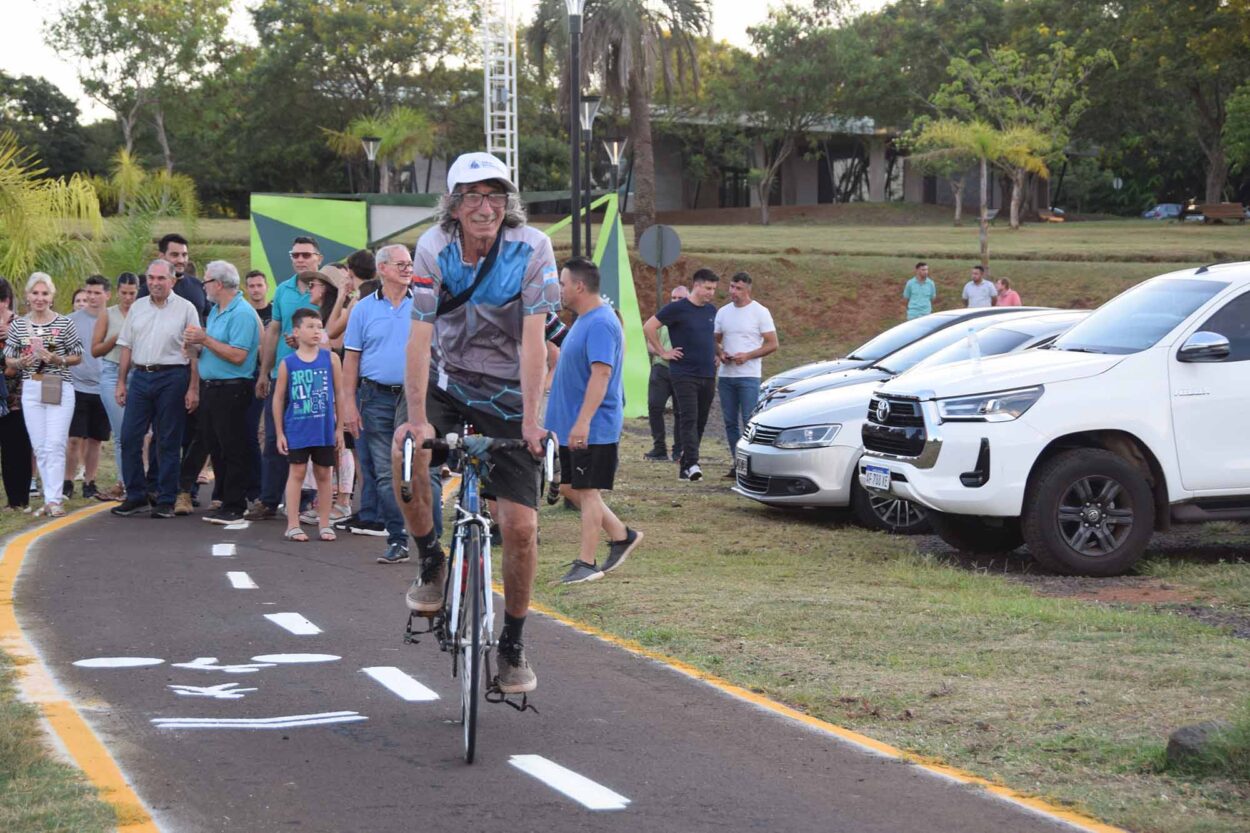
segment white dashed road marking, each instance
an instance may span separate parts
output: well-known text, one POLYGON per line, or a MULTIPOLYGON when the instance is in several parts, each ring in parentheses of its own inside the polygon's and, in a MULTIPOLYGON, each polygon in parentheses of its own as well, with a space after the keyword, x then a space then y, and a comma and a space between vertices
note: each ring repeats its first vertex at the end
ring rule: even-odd
POLYGON ((606 787, 541 756, 535 755, 514 755, 509 760, 510 764, 591 810, 619 810, 627 807, 631 800, 606 787))
POLYGON ((258 589, 258 585, 254 581, 246 572, 227 572, 227 576, 231 584, 234 589, 258 589))
POLYGON ((366 674, 404 700, 410 702, 426 702, 439 699, 437 693, 427 687, 397 667, 369 667, 361 670, 366 674))
POLYGON ((295 635, 311 635, 320 634, 322 630, 299 613, 293 612, 265 614, 266 618, 295 635))
POLYGON ((212 555, 216 557, 234 557, 237 553, 236 545, 232 543, 218 543, 212 545, 212 555))
POLYGON ((234 523, 223 526, 224 530, 235 531, 246 530, 250 525, 250 521, 241 521, 234 523))

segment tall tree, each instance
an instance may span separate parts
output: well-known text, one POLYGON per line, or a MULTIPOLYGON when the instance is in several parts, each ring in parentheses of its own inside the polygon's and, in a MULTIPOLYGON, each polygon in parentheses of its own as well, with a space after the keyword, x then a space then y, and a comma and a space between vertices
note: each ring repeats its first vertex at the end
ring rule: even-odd
POLYGON ((19 143, 36 153, 52 178, 66 176, 83 169, 83 158, 86 148, 86 136, 80 123, 78 107, 53 84, 44 79, 31 76, 11 76, 0 71, 0 131, 9 130, 14 132, 19 143))
MULTIPOLYGON (((707 33, 711 23, 710 0, 587 0, 584 11, 582 82, 593 73, 602 77, 605 92, 621 111, 621 104, 626 102, 630 115, 630 141, 633 157, 635 241, 655 222, 655 170, 651 115, 653 96, 658 80, 664 90, 671 90, 690 73, 692 83, 697 84, 694 38, 707 33)), ((541 0, 533 27, 528 31, 531 48, 541 59, 550 45, 567 44, 567 12, 563 0, 541 0)), ((567 50, 557 46, 562 60, 567 50)), ((569 76, 566 68, 561 77, 569 76)))
POLYGON ((168 137, 166 110, 170 98, 196 81, 216 60, 230 11, 230 0, 67 0, 46 26, 45 38, 57 49, 78 59, 80 78, 86 92, 113 111, 122 129, 125 151, 133 152, 136 126, 144 112, 150 113, 167 172, 174 171, 173 153, 168 137))
POLYGON ((380 172, 379 193, 390 193, 391 168, 410 164, 419 156, 427 156, 433 151, 435 143, 434 127, 424 113, 410 107, 397 107, 383 114, 360 117, 352 121, 344 131, 324 129, 329 146, 338 155, 350 160, 362 158, 363 154, 363 137, 376 136, 381 140, 376 155, 376 163, 380 172))

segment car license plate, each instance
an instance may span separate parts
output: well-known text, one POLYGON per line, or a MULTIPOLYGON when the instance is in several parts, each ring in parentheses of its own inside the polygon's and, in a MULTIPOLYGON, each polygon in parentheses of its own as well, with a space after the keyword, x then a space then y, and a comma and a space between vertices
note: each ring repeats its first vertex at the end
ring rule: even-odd
POLYGON ((735 470, 737 474, 745 477, 749 475, 749 456, 738 452, 735 457, 735 470))
POLYGON ((864 485, 868 488, 889 491, 891 480, 891 474, 889 469, 881 466, 865 465, 864 470, 864 485))

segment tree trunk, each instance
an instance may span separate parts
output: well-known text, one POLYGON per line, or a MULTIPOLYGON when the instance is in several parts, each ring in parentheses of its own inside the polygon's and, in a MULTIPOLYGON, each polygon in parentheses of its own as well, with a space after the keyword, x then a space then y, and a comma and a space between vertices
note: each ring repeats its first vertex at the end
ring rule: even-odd
POLYGON ((986 157, 981 157, 980 162, 980 200, 979 239, 981 264, 986 270, 989 266, 988 245, 988 195, 989 191, 988 180, 988 166, 986 157))
POLYGON ((954 226, 962 226, 962 201, 964 185, 964 180, 961 178, 952 178, 949 182, 954 198, 954 226))
POLYGON ((1015 168, 1011 171, 1010 228, 1019 230, 1020 225, 1020 210, 1024 195, 1024 188, 1026 173, 1023 169, 1015 168))
POLYGON ((656 222, 655 195, 656 191, 655 166, 650 116, 650 88, 636 73, 630 79, 628 97, 633 145, 633 164, 635 200, 634 205, 634 239, 636 244, 642 233, 656 222))
POLYGON ((1223 193, 1227 178, 1229 166, 1223 145, 1217 141, 1213 144, 1212 151, 1207 154, 1207 161, 1208 165, 1206 174, 1205 199, 1206 203, 1217 203, 1223 201, 1223 193))
POLYGON ((773 179, 769 177, 760 180, 757 186, 758 195, 760 199, 761 215, 761 222, 763 226, 769 226, 769 202, 768 197, 772 185, 773 179))
POLYGON ((390 165, 388 161, 383 160, 379 160, 378 164, 379 178, 379 193, 384 194, 390 193, 390 165))
POLYGON ((172 175, 174 168, 172 154, 165 128, 162 101, 158 98, 155 102, 152 118, 156 131, 157 139, 162 151, 166 172, 172 175))

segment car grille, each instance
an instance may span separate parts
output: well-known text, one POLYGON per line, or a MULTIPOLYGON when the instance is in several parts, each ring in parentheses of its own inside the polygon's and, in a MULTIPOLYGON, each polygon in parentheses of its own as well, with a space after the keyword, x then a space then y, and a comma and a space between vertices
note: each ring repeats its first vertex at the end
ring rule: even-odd
POLYGON ((867 420, 862 429, 862 438, 866 450, 901 456, 914 457, 920 455, 924 449, 927 437, 923 416, 918 402, 890 397, 874 397, 869 404, 867 420), (883 421, 878 416, 879 407, 883 402, 888 405, 888 414, 883 421))
POLYGON ((769 490, 771 478, 767 476, 755 475, 745 475, 740 472, 737 475, 737 484, 743 489, 750 492, 760 494, 767 494, 769 490))
POLYGON ((748 442, 760 445, 772 446, 783 429, 751 423, 748 423, 744 436, 748 442))

